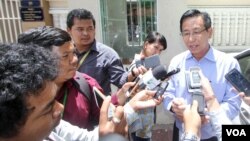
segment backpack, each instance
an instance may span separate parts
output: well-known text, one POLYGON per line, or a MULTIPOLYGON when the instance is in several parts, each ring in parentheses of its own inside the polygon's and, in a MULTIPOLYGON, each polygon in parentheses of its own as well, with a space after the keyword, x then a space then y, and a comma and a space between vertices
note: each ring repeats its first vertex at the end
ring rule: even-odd
POLYGON ((76 70, 76 74, 74 78, 73 80, 72 78, 73 85, 78 89, 80 93, 86 96, 88 100, 91 100, 90 93, 90 89, 88 84, 85 78, 81 76, 83 75, 79 72, 77 71, 76 70))

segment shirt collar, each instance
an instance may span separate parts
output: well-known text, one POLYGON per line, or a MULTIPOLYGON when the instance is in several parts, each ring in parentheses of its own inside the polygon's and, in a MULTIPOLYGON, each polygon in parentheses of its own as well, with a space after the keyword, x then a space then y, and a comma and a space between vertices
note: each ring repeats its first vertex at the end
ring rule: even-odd
MULTIPOLYGON (((96 40, 95 39, 91 45, 90 50, 90 52, 94 51, 98 52, 98 48, 99 49, 96 44, 97 44, 96 40)), ((80 53, 77 49, 76 52, 77 50, 77 55, 80 55, 81 56, 85 54, 87 52, 84 52, 80 53)))
POLYGON ((98 49, 100 48, 98 48, 96 40, 94 40, 91 46, 90 50, 97 51, 98 53, 98 49))
MULTIPOLYGON (((209 60, 213 62, 216 62, 218 56, 215 56, 214 53, 214 49, 210 46, 209 45, 209 49, 205 56, 200 60, 206 59, 209 60)), ((193 57, 190 51, 188 51, 186 59, 188 60, 189 59, 193 58, 193 57)))

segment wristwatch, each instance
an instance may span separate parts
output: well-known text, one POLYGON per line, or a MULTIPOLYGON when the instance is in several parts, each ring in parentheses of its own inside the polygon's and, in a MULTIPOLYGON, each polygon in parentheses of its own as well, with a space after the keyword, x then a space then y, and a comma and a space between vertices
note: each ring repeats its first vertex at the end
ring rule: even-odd
POLYGON ((192 133, 188 133, 186 132, 182 135, 181 140, 182 141, 199 141, 199 140, 198 136, 192 133))

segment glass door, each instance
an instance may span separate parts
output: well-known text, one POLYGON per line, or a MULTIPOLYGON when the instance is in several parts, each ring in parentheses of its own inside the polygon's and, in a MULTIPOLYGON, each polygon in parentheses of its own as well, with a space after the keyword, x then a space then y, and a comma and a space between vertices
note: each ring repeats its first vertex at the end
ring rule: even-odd
POLYGON ((147 33, 151 31, 156 30, 156 0, 129 0, 123 1, 125 0, 101 0, 102 23, 102 27, 104 43, 110 46, 115 49, 123 60, 133 60, 134 54, 139 52, 143 43, 144 38, 146 37, 147 33))

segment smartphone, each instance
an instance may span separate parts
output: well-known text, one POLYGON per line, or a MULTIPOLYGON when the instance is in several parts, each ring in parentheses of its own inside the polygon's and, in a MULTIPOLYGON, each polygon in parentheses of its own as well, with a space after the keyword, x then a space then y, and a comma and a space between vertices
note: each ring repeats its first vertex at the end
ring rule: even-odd
POLYGON ((152 68, 152 69, 161 64, 160 62, 160 58, 158 54, 154 55, 144 58, 140 60, 138 60, 135 62, 136 66, 137 67, 141 66, 141 65, 148 69, 151 68, 152 68))
POLYGON ((156 89, 156 93, 154 97, 154 98, 158 98, 161 94, 162 96, 166 90, 166 88, 167 88, 169 83, 167 81, 163 81, 159 87, 158 85, 156 89))
POLYGON ((188 91, 188 92, 192 93, 197 90, 200 90, 201 88, 201 78, 199 72, 202 70, 198 67, 193 67, 189 68, 189 70, 185 72, 185 77, 187 85, 188 91))
MULTIPOLYGON (((96 105, 100 108, 101 108, 103 101, 106 97, 100 90, 95 87, 93 87, 93 92, 96 103, 96 105)), ((111 120, 114 115, 115 106, 111 103, 110 104, 108 110, 108 119, 111 120)))
POLYGON ((235 88, 236 89, 240 92, 244 92, 246 96, 250 96, 250 82, 243 76, 241 72, 240 72, 236 69, 235 68, 233 69, 226 74, 225 77, 235 88))
POLYGON ((196 100, 198 103, 198 113, 201 115, 205 115, 205 105, 206 107, 205 102, 204 96, 201 91, 197 91, 193 93, 192 94, 192 100, 196 100))
POLYGON ((186 80, 188 88, 188 93, 189 91, 192 95, 192 100, 196 100, 198 103, 198 109, 197 109, 199 114, 201 115, 205 115, 205 101, 203 93, 201 91, 202 87, 201 86, 201 80, 200 73, 201 69, 199 67, 195 66, 196 67, 190 67, 188 71, 186 73, 186 80))
POLYGON ((191 68, 190 69, 190 73, 189 71, 190 79, 190 87, 193 88, 200 88, 201 86, 201 78, 199 72, 201 71, 199 67, 193 67, 191 68))
POLYGON ((103 101, 106 96, 99 91, 96 87, 93 87, 93 92, 96 104, 100 109, 101 107, 101 106, 103 102, 103 101))

